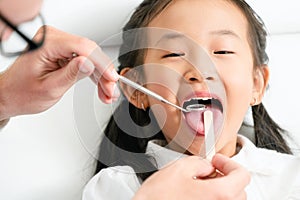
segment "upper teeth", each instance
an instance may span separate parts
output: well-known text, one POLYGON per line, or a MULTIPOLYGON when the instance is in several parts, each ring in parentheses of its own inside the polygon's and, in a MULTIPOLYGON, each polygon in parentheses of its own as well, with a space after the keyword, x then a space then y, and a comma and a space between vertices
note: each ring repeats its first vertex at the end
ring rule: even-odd
POLYGON ((223 112, 223 106, 219 100, 211 97, 194 97, 188 100, 183 103, 183 108, 188 109, 206 109, 207 106, 209 106, 213 107, 218 108, 223 112))
POLYGON ((196 97, 192 98, 189 100, 187 101, 198 100, 210 100, 213 98, 209 97, 196 97))
POLYGON ((183 107, 189 110, 201 110, 205 109, 207 104, 211 104, 211 102, 212 98, 210 97, 194 97, 184 102, 183 107))

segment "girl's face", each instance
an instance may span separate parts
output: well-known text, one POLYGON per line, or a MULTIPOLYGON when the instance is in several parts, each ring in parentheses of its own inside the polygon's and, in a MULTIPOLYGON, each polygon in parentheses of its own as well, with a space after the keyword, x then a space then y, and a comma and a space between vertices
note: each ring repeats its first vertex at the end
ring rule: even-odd
MULTIPOLYGON (((254 74, 253 58, 248 40, 248 23, 242 12, 234 5, 230 1, 214 0, 174 0, 167 8, 151 21, 148 27, 153 27, 165 29, 170 29, 180 33, 191 39, 204 50, 214 65, 220 77, 223 82, 226 94, 226 100, 222 102, 226 112, 225 120, 222 129, 222 115, 220 109, 212 109, 215 123, 215 130, 219 131, 216 143, 216 151, 226 155, 231 156, 235 153, 236 143, 236 135, 243 121, 245 114, 258 91, 263 92, 265 84, 260 84, 260 81, 255 81, 254 74)), ((145 64, 144 71, 147 83, 146 87, 162 96, 166 99, 175 104, 182 106, 184 101, 193 97, 206 97, 211 95, 218 98, 220 94, 210 94, 207 87, 204 83, 204 78, 199 75, 191 63, 186 60, 188 55, 200 53, 192 50, 190 46, 186 45, 181 37, 172 35, 174 36, 162 36, 161 38, 168 38, 162 42, 172 47, 168 51, 159 49, 149 48, 145 56, 145 64), (153 70, 152 64, 156 65, 159 70, 153 70)), ((165 136, 169 143, 171 148, 182 151, 186 150, 190 153, 199 155, 204 143, 203 117, 199 116, 200 122, 194 119, 194 122, 189 122, 186 116, 179 110, 170 106, 160 102, 153 98, 147 97, 148 103, 152 108, 154 114, 165 136), (197 129, 193 123, 196 123, 197 129), (181 127, 188 127, 187 129, 181 127)), ((163 39, 155 41, 150 35, 148 40, 158 45, 163 39)), ((201 63, 201 58, 198 64, 201 63)))

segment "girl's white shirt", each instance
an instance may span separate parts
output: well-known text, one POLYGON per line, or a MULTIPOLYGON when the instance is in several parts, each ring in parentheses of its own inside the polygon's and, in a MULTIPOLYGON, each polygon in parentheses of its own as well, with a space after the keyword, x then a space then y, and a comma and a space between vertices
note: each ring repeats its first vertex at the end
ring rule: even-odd
MULTIPOLYGON (((246 187, 247 199, 250 200, 300 200, 300 157, 278 153, 278 152, 261 148, 257 148, 250 140, 243 136, 238 135, 238 142, 242 147, 238 154, 237 154, 231 158, 243 166, 251 173, 251 183, 246 187)), ((134 170, 129 166, 118 166, 114 167, 110 167, 102 170, 91 179, 86 186, 83 193, 83 200, 128 200, 132 198, 141 185, 141 182, 135 174, 134 170)), ((185 155, 166 148, 158 144, 162 141, 149 141, 146 153, 155 158, 157 165, 159 169, 185 155)))

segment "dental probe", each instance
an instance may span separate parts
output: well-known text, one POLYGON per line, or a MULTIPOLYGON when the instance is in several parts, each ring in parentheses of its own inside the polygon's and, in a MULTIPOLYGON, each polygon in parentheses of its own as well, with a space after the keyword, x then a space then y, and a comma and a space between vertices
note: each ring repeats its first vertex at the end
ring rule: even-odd
POLYGON ((193 111, 192 109, 188 110, 174 104, 165 99, 161 96, 142 86, 130 80, 123 76, 119 75, 119 80, 124 83, 138 90, 143 93, 148 95, 162 102, 172 106, 184 112, 188 112, 193 111))

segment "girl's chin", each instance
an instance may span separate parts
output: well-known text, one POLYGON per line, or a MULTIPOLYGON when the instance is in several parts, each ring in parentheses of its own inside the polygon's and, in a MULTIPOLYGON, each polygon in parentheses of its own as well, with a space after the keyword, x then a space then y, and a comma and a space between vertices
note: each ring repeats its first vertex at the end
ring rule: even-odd
POLYGON ((203 145, 201 144, 203 143, 199 144, 195 143, 197 144, 193 144, 186 150, 185 154, 190 155, 194 155, 203 157, 204 155, 205 157, 205 150, 203 145))
POLYGON ((187 155, 201 155, 201 151, 204 152, 204 145, 203 147, 204 142, 203 138, 195 137, 194 137, 193 141, 189 141, 185 139, 179 141, 171 140, 167 140, 169 148, 177 152, 183 153, 187 155))

